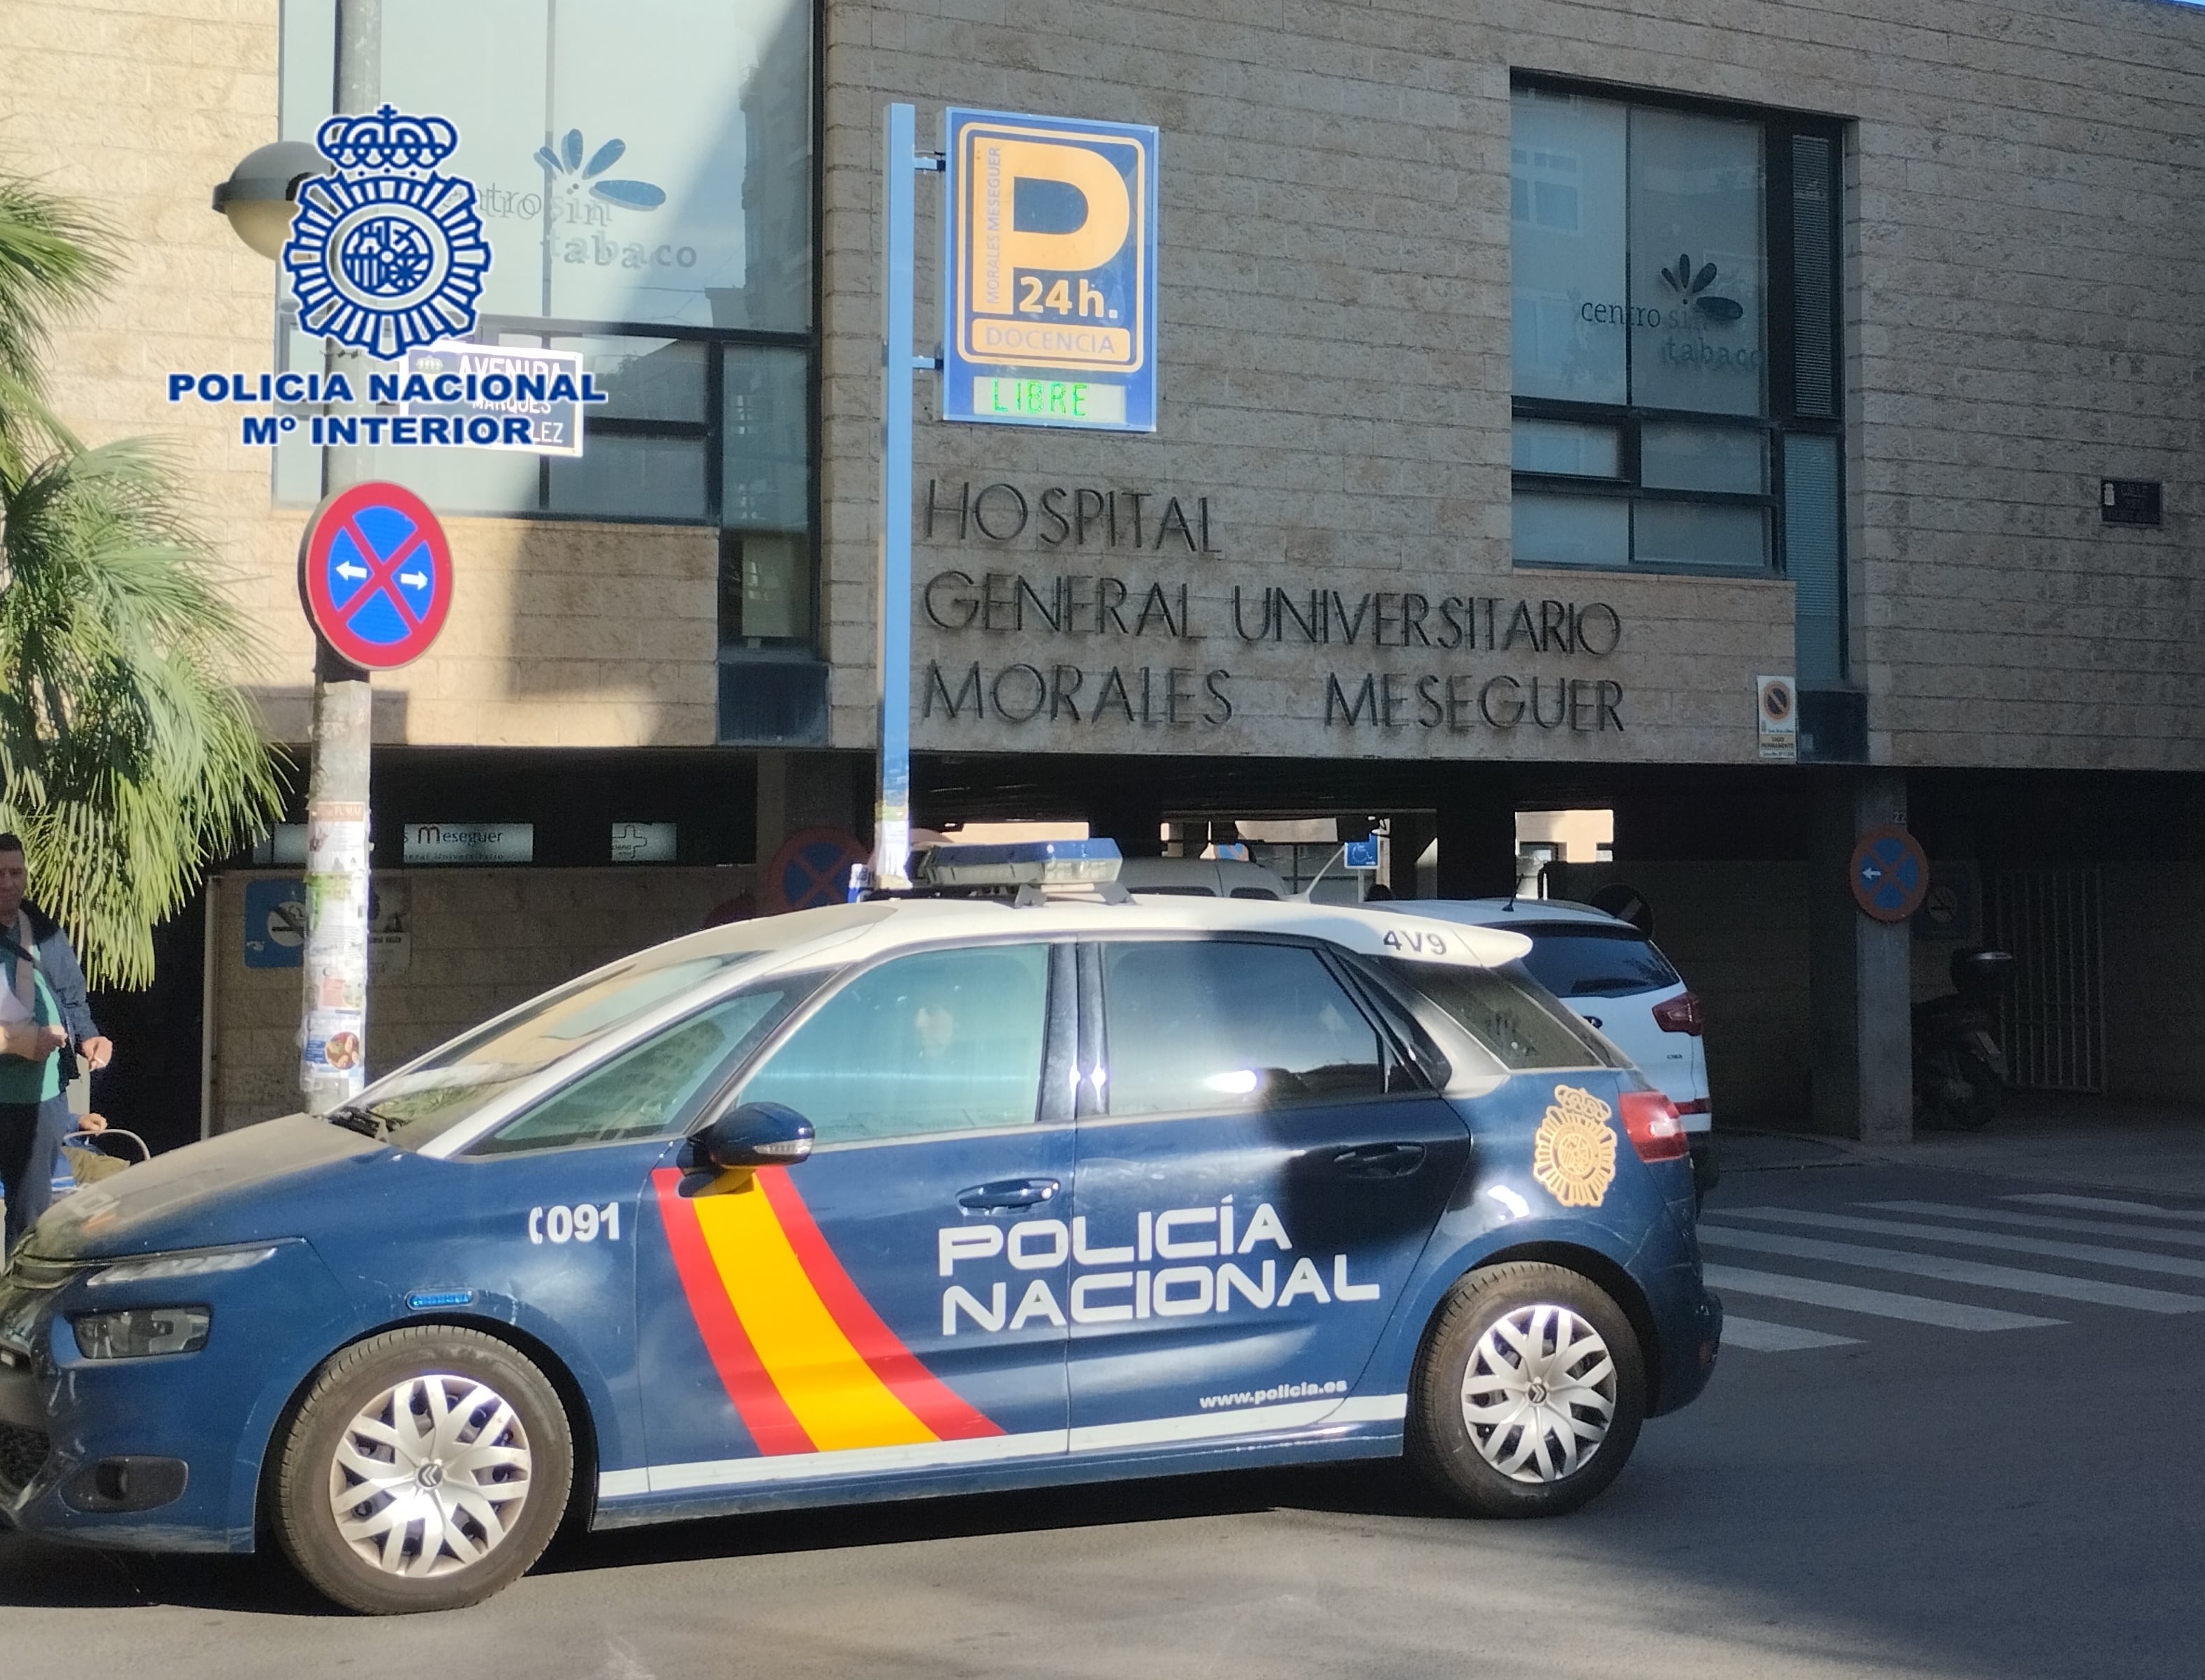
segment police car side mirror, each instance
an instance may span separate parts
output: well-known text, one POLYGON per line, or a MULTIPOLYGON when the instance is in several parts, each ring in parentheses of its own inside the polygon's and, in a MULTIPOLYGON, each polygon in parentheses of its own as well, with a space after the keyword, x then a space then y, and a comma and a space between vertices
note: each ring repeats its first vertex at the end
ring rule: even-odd
POLYGON ((815 1129, 810 1121, 793 1109, 776 1102, 743 1104, 718 1117, 691 1139, 690 1156, 697 1169, 792 1165, 807 1158, 814 1147, 815 1129))

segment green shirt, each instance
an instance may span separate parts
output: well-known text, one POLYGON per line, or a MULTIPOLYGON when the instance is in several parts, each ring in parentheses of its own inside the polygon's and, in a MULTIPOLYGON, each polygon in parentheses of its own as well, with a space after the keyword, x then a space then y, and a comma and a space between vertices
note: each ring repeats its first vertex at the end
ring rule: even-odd
MULTIPOLYGON (((60 1054, 56 1051, 38 1062, 0 1052, 0 1103, 27 1104, 43 1101, 60 1093, 60 1054)), ((33 967, 34 992, 33 1019, 39 1025, 51 1025, 60 1021, 60 1008, 42 970, 33 967)))

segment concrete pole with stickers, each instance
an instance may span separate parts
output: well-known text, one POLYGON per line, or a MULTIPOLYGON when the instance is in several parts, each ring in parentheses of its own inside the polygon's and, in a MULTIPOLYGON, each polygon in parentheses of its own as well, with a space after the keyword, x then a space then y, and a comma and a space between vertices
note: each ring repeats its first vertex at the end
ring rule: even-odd
MULTIPOLYGON (((300 1087, 306 1111, 320 1115, 341 1105, 361 1088, 365 1075, 369 899, 369 795, 372 692, 368 673, 344 658, 318 632, 312 712, 302 990, 300 1087)), ((302 181, 330 167, 315 146, 285 141, 258 150, 217 190, 214 202, 249 246, 272 259, 278 257, 290 229, 302 181)), ((380 94, 381 0, 337 0, 334 109, 341 113, 372 110, 380 94)), ((330 445, 323 450, 322 480, 325 498, 358 484, 364 478, 367 455, 357 445, 330 445)), ((330 341, 324 371, 344 373, 359 387, 367 359, 360 351, 330 341)))

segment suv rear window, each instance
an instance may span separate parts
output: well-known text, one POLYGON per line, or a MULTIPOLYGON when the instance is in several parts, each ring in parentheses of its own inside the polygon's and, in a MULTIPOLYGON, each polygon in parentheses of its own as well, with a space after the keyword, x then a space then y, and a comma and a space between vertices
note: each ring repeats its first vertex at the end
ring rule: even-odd
POLYGON ((1495 970, 1387 959, 1381 965, 1394 980, 1437 1006, 1511 1071, 1549 1068, 1615 1067, 1626 1065, 1611 1047, 1571 1011, 1555 1004, 1520 963, 1495 970))
POLYGON ((1533 947, 1522 963, 1542 986, 1560 998, 1617 998, 1680 985, 1680 976, 1644 936, 1631 927, 1574 923, 1515 925, 1511 928, 1530 938, 1533 947))

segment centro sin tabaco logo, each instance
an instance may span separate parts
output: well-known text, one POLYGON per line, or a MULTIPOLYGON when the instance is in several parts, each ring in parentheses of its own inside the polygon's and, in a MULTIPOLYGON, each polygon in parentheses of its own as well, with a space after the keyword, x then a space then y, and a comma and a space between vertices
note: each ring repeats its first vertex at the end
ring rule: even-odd
POLYGON ((472 180, 436 171, 460 142, 456 127, 443 117, 407 116, 387 103, 369 116, 333 116, 318 131, 317 146, 337 172, 309 179, 302 187, 290 237, 281 253, 306 330, 387 361, 437 341, 464 337, 475 329, 476 305, 491 261, 472 180))
POLYGON ((1744 307, 1734 299, 1709 295, 1709 289, 1717 278, 1717 265, 1712 262, 1704 263, 1696 272, 1690 254, 1680 254, 1673 270, 1664 266, 1658 271, 1663 283, 1685 305, 1713 323, 1729 324, 1742 319, 1744 307))

